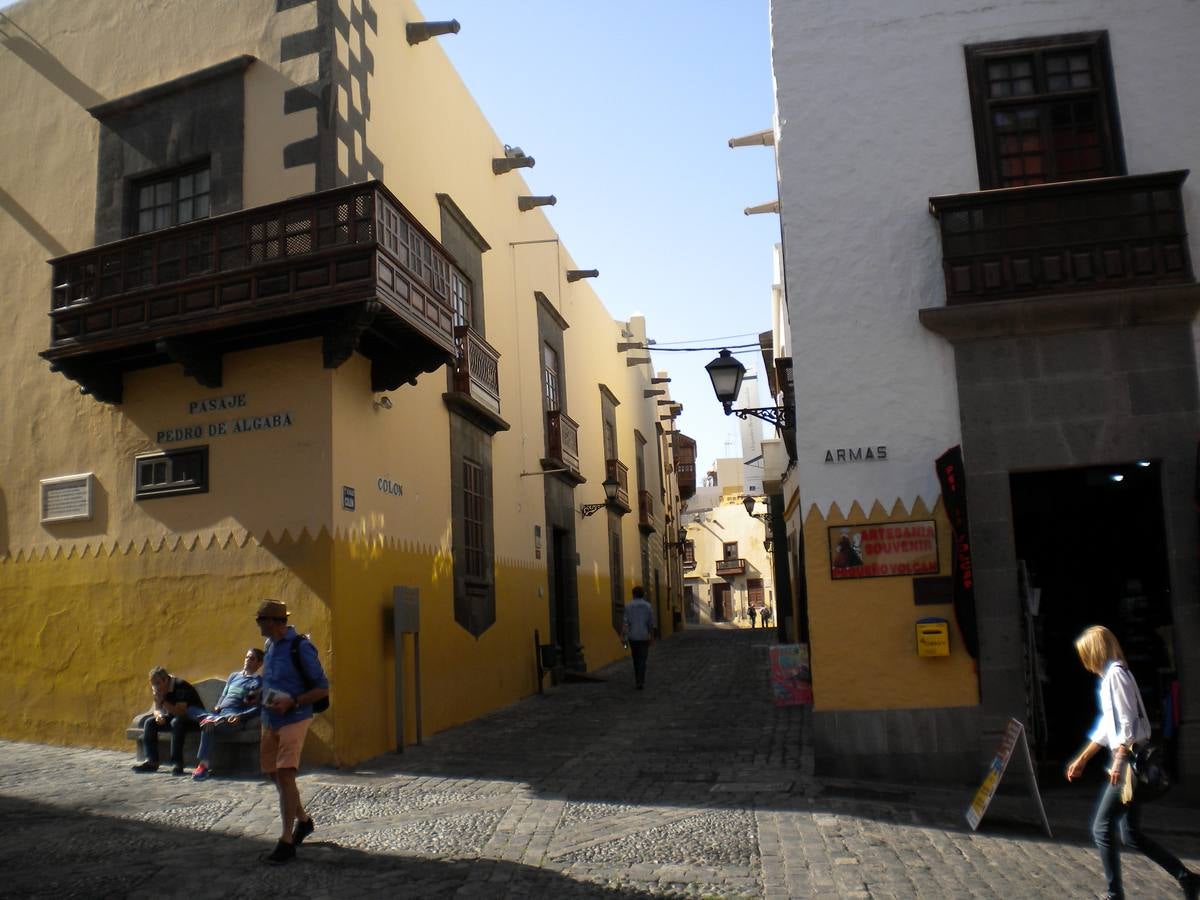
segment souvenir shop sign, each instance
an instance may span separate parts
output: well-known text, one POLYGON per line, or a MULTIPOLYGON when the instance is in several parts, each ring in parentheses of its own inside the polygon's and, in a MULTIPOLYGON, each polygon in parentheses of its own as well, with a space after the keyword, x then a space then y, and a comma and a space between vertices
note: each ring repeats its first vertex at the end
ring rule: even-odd
POLYGON ((939 572, 938 544, 935 520, 914 521, 879 524, 829 527, 828 531, 831 572, 831 579, 838 580, 879 577, 931 575, 939 572))

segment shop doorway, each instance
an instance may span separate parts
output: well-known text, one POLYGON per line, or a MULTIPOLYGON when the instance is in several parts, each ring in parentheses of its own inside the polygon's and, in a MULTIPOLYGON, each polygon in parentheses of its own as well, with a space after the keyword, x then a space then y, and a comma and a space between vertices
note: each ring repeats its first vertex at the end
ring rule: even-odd
POLYGON ((1029 587, 1036 589, 1036 609, 1025 610, 1028 655, 1036 658, 1037 679, 1031 665, 1026 679, 1037 754, 1047 768, 1059 768, 1078 750, 1096 716, 1095 679, 1079 665, 1073 644, 1077 635, 1091 624, 1107 625, 1118 637, 1143 693, 1146 709, 1157 731, 1164 725, 1162 700, 1172 680, 1170 591, 1160 467, 1154 460, 1125 464, 1010 475, 1016 557, 1023 562, 1029 587))
POLYGON ((714 584, 712 588, 713 608, 712 618, 714 622, 723 622, 728 621, 731 613, 730 604, 731 589, 729 584, 714 584))

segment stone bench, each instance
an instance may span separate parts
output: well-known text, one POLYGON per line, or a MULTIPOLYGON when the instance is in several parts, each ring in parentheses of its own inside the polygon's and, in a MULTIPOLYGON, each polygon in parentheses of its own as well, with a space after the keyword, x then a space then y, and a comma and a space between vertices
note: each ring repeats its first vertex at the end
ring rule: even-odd
MULTIPOLYGON (((214 737, 211 764, 213 772, 218 775, 256 775, 260 773, 260 720, 256 718, 243 730, 231 733, 217 733, 214 737)), ((206 709, 213 710, 227 683, 218 677, 195 682, 195 687, 206 709)), ((126 732, 126 737, 136 742, 138 759, 145 759, 141 721, 148 712, 144 711, 134 716, 126 732)), ((194 768, 201 733, 197 727, 187 731, 184 748, 184 764, 194 768)), ((165 762, 170 759, 170 728, 159 731, 159 759, 165 762)))

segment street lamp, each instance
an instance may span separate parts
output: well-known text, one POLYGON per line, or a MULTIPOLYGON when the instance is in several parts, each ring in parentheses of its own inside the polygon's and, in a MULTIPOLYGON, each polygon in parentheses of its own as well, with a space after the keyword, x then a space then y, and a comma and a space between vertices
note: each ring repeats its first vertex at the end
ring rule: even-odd
POLYGON ((602 483, 606 498, 603 503, 589 504, 581 504, 580 511, 582 516, 586 518, 603 509, 609 506, 616 498, 619 485, 618 481, 610 475, 602 483))
POLYGON ((742 419, 753 416, 775 424, 777 427, 785 429, 792 426, 792 417, 787 407, 777 406, 737 410, 732 408, 733 402, 737 399, 745 372, 745 367, 726 349, 722 349, 717 357, 705 366, 711 380, 714 392, 726 415, 734 415, 742 419))
POLYGON ((665 545, 669 548, 675 548, 682 551, 687 542, 687 530, 685 526, 680 526, 677 531, 677 536, 678 540, 674 542, 665 541, 665 545))
POLYGON ((757 514, 753 511, 758 501, 754 496, 748 495, 741 501, 748 515, 761 521, 770 529, 772 515, 769 512, 761 514, 757 514))

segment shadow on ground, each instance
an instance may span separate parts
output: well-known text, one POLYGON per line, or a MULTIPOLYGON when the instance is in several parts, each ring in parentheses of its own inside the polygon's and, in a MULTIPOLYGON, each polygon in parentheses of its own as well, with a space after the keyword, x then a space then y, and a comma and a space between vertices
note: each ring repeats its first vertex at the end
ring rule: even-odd
POLYGON ((546 869, 493 860, 424 860, 377 852, 365 852, 318 841, 304 847, 296 861, 283 866, 269 866, 260 860, 274 846, 271 842, 166 826, 159 823, 94 815, 0 796, 0 872, 4 873, 0 894, 7 897, 86 897, 167 896, 253 898, 268 896, 345 896, 444 897, 459 894, 495 897, 642 898, 650 894, 627 890, 612 890, 571 880, 546 869))

